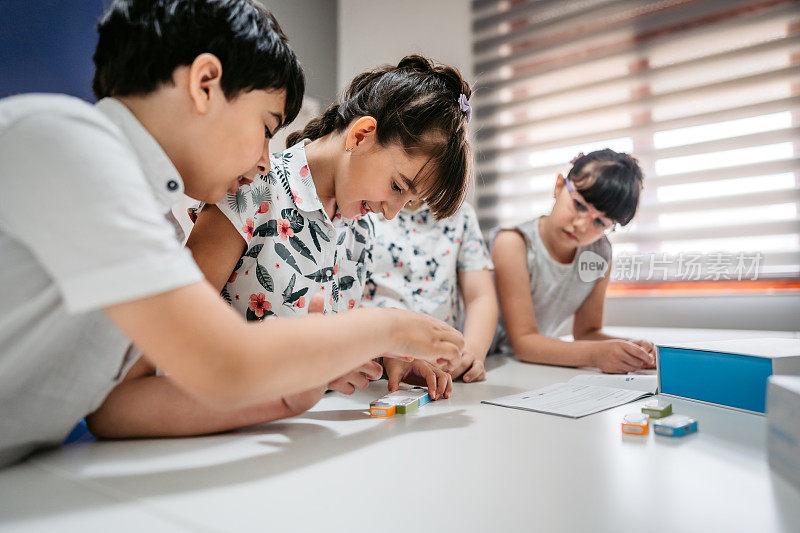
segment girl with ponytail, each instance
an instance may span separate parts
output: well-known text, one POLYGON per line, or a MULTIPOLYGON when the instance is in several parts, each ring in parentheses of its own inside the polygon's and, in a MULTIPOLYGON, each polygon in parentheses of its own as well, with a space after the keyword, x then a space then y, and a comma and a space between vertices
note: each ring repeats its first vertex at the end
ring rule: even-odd
MULTIPOLYGON (((289 138, 287 150, 269 156, 269 167, 256 168, 241 177, 242 186, 215 206, 206 206, 199 214, 187 245, 207 278, 236 310, 252 321, 307 314, 311 297, 321 293, 324 299, 324 313, 337 313, 358 307, 371 272, 374 225, 366 214, 373 211, 390 220, 410 201, 423 200, 437 219, 453 215, 462 203, 470 175, 470 148, 467 140, 470 88, 454 68, 436 64, 421 56, 407 56, 395 66, 384 66, 357 75, 339 100, 289 138)), ((349 394, 381 375, 376 363, 369 363, 328 385, 349 394)), ((420 316, 410 312, 398 312, 395 318, 398 335, 411 337, 420 334, 408 326, 420 316)), ((336 332, 355 343, 367 344, 371 332, 357 327, 336 332)), ((386 310, 361 309, 362 315, 386 310)), ((454 333, 450 326, 434 321, 454 333)))

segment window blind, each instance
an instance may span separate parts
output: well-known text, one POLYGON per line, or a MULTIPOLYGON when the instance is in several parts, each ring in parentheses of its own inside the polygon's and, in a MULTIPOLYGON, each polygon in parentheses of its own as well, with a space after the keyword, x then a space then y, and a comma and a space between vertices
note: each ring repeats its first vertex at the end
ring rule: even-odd
POLYGON ((473 101, 477 162, 477 210, 483 231, 529 219, 550 211, 555 175, 566 172, 574 155, 605 147, 634 154, 645 172, 645 187, 635 221, 610 236, 614 251, 613 281, 644 281, 800 278, 800 68, 800 2, 793 0, 615 0, 474 0, 473 5, 473 50, 478 85, 473 101))

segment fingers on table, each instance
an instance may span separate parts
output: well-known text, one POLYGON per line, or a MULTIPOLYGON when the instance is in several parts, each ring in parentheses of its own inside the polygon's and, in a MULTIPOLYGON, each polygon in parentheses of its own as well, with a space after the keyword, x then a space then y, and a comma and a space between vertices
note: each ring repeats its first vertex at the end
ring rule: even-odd
POLYGON ((480 381, 485 379, 485 368, 483 362, 477 360, 473 362, 473 363, 470 369, 464 374, 463 379, 465 382, 469 382, 480 381))
POLYGON ((404 376, 402 370, 398 368, 387 368, 388 388, 388 392, 393 392, 399 389, 399 385, 401 380, 404 376))
POLYGON ((423 373, 423 376, 426 382, 429 393, 431 400, 436 400, 439 396, 437 388, 437 384, 439 380, 436 372, 433 367, 426 367, 426 369, 423 373))
POLYGON ((449 374, 445 373, 446 378, 446 384, 445 389, 443 395, 444 398, 449 398, 452 392, 453 387, 452 376, 449 374))

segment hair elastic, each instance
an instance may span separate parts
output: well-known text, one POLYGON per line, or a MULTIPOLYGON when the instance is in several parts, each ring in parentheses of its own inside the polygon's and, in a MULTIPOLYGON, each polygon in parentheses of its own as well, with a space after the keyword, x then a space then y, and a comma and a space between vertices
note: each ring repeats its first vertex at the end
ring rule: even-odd
POLYGON ((461 93, 458 100, 459 106, 462 112, 466 115, 468 124, 471 119, 471 112, 472 114, 471 106, 467 97, 465 94, 461 93))

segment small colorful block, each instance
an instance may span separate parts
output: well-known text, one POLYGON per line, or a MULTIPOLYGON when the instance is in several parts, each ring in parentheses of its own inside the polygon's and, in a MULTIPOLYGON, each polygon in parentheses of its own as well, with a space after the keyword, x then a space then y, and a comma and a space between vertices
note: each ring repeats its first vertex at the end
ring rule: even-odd
POLYGON ((649 418, 647 415, 639 413, 626 414, 621 425, 621 429, 622 433, 630 435, 647 435, 649 428, 649 418))
POLYGON ((672 414, 672 407, 671 403, 655 399, 646 402, 641 410, 642 413, 647 415, 653 419, 658 419, 663 418, 672 414))
POLYGON ((654 431, 656 434, 671 437, 680 437, 698 431, 698 424, 696 419, 682 415, 676 415, 674 414, 653 422, 654 431))
POLYGON ((414 389, 404 389, 396 391, 376 400, 370 404, 370 416, 387 417, 397 414, 405 414, 429 402, 430 397, 426 389, 416 388, 414 389))
POLYGON ((370 415, 374 417, 389 417, 393 416, 396 412, 396 406, 394 405, 382 402, 373 402, 370 406, 370 415))

